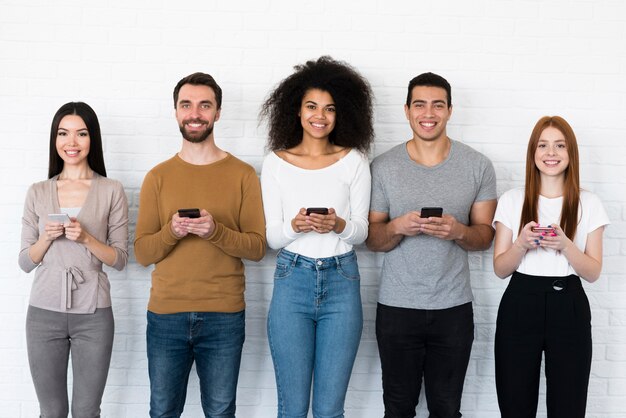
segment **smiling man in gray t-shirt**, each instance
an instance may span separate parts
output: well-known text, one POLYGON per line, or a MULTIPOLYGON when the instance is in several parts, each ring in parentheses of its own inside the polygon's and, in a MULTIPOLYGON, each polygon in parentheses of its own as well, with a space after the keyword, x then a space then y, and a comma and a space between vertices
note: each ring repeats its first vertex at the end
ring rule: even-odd
POLYGON ((386 418, 414 417, 423 377, 430 416, 445 417, 460 417, 461 396, 473 338, 472 296, 467 252, 488 249, 495 233, 491 225, 496 205, 496 181, 493 166, 485 156, 466 145, 448 138, 445 127, 452 113, 450 84, 443 78, 431 72, 413 78, 409 84, 405 113, 413 132, 413 138, 377 157, 372 163, 372 190, 367 245, 371 250, 385 252, 377 313, 376 332, 381 360, 386 418), (420 216, 422 207, 443 207, 443 216, 424 218, 420 216))

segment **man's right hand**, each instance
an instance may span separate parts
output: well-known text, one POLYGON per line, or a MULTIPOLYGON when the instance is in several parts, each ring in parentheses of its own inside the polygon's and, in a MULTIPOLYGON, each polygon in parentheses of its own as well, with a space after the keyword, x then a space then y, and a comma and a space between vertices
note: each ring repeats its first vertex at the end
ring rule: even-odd
POLYGON ((170 223, 172 233, 176 238, 181 239, 188 235, 188 230, 184 221, 190 218, 181 218, 178 214, 178 212, 175 212, 172 217, 171 224, 170 223))
POLYGON ((412 211, 404 214, 390 221, 390 226, 393 230, 395 234, 406 236, 414 236, 419 234, 422 232, 421 229, 422 224, 428 223, 428 218, 421 218, 419 212, 412 211))
POLYGON ((428 218, 421 218, 419 212, 413 211, 408 212, 390 221, 388 213, 370 211, 369 216, 369 223, 368 236, 366 242, 367 247, 373 251, 387 252, 391 250, 400 243, 405 236, 414 236, 422 233, 422 224, 428 223, 428 218))

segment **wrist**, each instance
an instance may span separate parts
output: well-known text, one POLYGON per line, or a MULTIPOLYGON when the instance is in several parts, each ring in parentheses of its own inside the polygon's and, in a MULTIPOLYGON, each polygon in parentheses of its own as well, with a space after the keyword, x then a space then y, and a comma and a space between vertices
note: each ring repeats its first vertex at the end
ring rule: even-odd
POLYGON ((338 234, 342 233, 345 229, 346 225, 346 221, 343 219, 338 217, 332 231, 338 234))
POLYGON ((517 238, 513 243, 513 247, 517 248, 520 252, 525 253, 526 253, 527 249, 521 244, 519 242, 517 238))
POLYGON ((403 236, 405 235, 397 224, 397 219, 399 218, 394 218, 387 223, 386 226, 388 233, 391 236, 403 236))
POLYGON ((569 248, 573 245, 574 245, 572 241, 567 241, 569 242, 566 242, 561 252, 563 255, 567 255, 569 248))

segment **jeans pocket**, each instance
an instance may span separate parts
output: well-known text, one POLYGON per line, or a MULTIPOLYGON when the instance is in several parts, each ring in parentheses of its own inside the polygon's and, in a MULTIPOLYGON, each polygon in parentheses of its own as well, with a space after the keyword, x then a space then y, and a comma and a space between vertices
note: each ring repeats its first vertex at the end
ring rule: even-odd
POLYGON ((358 267, 357 259, 355 253, 353 255, 340 259, 338 264, 337 269, 340 275, 346 279, 351 280, 360 280, 360 275, 358 267))
POLYGON ((291 274, 293 270, 293 264, 291 263, 286 263, 279 261, 278 261, 276 265, 274 276, 274 280, 283 280, 289 277, 291 274))

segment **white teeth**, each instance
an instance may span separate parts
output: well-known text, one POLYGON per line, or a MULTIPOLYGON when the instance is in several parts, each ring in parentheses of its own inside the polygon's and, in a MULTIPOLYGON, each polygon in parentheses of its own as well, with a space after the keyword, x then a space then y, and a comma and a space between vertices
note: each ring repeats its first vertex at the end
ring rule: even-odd
POLYGON ((78 151, 66 151, 66 154, 70 156, 74 156, 78 154, 78 151))
POLYGON ((316 128, 323 128, 326 126, 322 124, 320 124, 312 123, 312 126, 316 128))
POLYGON ((435 126, 435 123, 428 123, 422 122, 421 125, 425 127, 431 127, 435 126))

